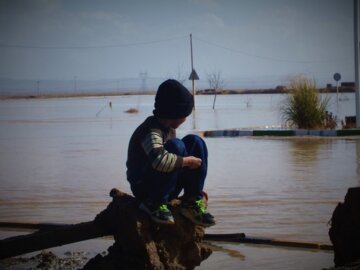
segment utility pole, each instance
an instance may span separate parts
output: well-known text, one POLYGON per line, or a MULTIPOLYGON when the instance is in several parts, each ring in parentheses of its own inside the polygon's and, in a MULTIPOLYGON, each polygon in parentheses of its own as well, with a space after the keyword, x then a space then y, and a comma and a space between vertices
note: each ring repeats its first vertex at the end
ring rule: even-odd
POLYGON ((139 75, 141 79, 141 89, 142 93, 145 93, 146 89, 146 81, 148 76, 147 72, 140 72, 139 75))
POLYGON ((199 80, 199 78, 193 66, 193 58, 192 41, 192 34, 190 34, 190 41, 191 59, 191 73, 189 79, 190 80, 192 80, 192 89, 193 101, 194 105, 193 110, 195 110, 195 80, 199 80))
POLYGON ((193 107, 195 111, 195 87, 194 80, 193 71, 194 71, 193 64, 193 58, 192 41, 192 34, 190 34, 190 41, 191 57, 191 70, 192 74, 191 72, 192 77, 191 75, 192 83, 192 89, 193 99, 194 107, 193 107))
POLYGON ((353 2, 354 14, 354 37, 355 67, 355 88, 356 94, 355 92, 356 112, 356 127, 360 128, 360 100, 359 79, 360 76, 359 71, 359 0, 354 0, 353 2))
MULTIPOLYGON (((194 69, 193 66, 193 57, 192 42, 192 34, 190 34, 190 42, 191 58, 191 69, 192 73, 194 69)), ((193 75, 192 77, 192 90, 193 96, 195 96, 194 81, 193 75)))
POLYGON ((40 89, 39 84, 40 86, 40 82, 41 81, 37 80, 37 95, 39 98, 40 94, 40 89))
POLYGON ((77 76, 74 76, 74 95, 77 91, 77 76))

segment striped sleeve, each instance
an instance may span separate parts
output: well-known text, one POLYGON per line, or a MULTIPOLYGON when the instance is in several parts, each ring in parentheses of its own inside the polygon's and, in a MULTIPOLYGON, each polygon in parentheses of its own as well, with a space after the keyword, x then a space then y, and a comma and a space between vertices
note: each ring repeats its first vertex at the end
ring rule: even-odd
POLYGON ((181 167, 182 163, 182 157, 177 156, 176 154, 170 153, 164 148, 164 143, 162 134, 161 130, 157 129, 151 129, 149 133, 146 135, 142 141, 142 146, 145 152, 149 158, 152 166, 155 170, 163 172, 171 172, 176 168, 181 167))

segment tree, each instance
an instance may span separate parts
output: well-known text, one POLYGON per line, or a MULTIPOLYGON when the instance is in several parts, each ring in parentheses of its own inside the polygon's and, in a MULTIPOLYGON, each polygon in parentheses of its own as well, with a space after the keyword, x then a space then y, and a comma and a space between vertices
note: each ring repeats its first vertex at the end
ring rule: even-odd
POLYGON ((214 94, 213 109, 215 109, 215 105, 217 94, 217 92, 222 90, 224 88, 225 82, 222 78, 221 73, 222 72, 218 70, 211 73, 207 74, 207 79, 209 84, 209 88, 214 90, 214 94))

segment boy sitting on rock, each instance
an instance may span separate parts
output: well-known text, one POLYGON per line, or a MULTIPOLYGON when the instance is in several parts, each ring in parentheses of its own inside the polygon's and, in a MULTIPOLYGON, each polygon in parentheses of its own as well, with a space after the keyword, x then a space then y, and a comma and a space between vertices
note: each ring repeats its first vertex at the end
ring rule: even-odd
POLYGON ((177 139, 175 129, 181 125, 191 113, 193 108, 193 97, 187 89, 178 81, 169 79, 160 85, 156 94, 153 115, 148 117, 134 132, 129 143, 127 164, 127 178, 130 183, 133 194, 141 203, 139 208, 146 212, 156 223, 173 224, 174 220, 172 213, 168 208, 167 203, 178 196, 183 189, 184 191, 180 209, 181 213, 195 223, 207 227, 215 224, 215 219, 207 210, 203 201, 203 189, 207 171, 207 148, 205 143, 198 135, 188 135, 181 139, 177 139))

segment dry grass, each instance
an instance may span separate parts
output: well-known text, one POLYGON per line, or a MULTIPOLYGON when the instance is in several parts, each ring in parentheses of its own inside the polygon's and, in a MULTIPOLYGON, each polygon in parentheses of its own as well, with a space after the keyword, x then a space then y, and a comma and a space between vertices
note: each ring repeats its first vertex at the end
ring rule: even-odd
POLYGON ((318 91, 317 90, 315 81, 302 76, 297 76, 290 79, 290 92, 281 109, 282 115, 287 125, 293 128, 306 129, 316 129, 327 128, 328 116, 327 107, 329 102, 329 98, 322 99, 318 91))

